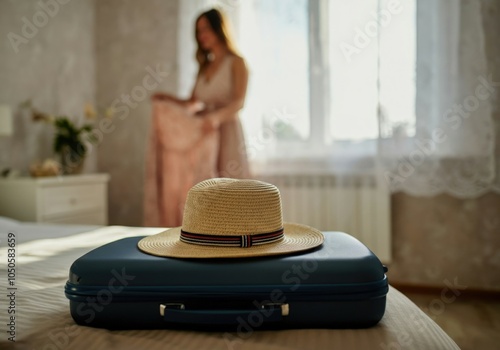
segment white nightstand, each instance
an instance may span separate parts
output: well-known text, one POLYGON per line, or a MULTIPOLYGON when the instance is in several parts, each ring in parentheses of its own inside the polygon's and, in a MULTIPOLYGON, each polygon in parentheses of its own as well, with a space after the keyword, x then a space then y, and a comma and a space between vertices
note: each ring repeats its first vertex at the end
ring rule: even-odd
POLYGON ((107 186, 109 179, 109 174, 86 174, 80 175, 53 177, 0 179, 0 215, 23 221, 72 224, 107 225, 108 220, 107 205, 107 186))

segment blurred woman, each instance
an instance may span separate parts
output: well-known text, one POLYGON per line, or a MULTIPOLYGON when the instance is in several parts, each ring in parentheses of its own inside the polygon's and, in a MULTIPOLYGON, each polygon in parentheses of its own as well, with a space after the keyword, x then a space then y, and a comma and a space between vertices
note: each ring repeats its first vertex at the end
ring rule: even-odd
POLYGON ((214 177, 248 178, 250 176, 242 128, 238 114, 244 104, 248 80, 248 71, 244 60, 237 51, 228 28, 227 20, 220 11, 213 9, 201 14, 195 22, 195 27, 197 47, 196 58, 199 68, 195 84, 190 98, 185 100, 163 93, 156 93, 153 97, 153 122, 147 168, 145 195, 145 226, 178 226, 182 224, 182 215, 186 194, 190 187, 202 180, 214 177))

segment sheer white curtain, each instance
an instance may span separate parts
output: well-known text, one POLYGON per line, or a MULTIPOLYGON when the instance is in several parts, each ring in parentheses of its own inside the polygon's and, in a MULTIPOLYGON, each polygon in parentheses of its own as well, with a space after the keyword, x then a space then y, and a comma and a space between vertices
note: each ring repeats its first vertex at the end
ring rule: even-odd
POLYGON ((498 190, 498 178, 495 173, 494 132, 491 110, 494 86, 490 82, 485 51, 480 1, 432 0, 418 0, 417 7, 416 125, 416 135, 411 141, 400 135, 394 135, 386 140, 381 140, 381 153, 385 168, 385 174, 392 191, 400 190, 416 195, 433 195, 441 193, 448 193, 460 197, 473 197, 491 190, 498 190))
POLYGON ((490 82, 485 53, 480 1, 438 0, 351 0, 192 0, 181 2, 179 41, 179 73, 180 91, 186 95, 192 86, 195 73, 193 27, 195 17, 202 11, 214 6, 221 8, 232 19, 240 48, 250 68, 250 81, 247 102, 242 115, 250 158, 257 172, 277 172, 298 173, 321 172, 340 174, 373 173, 393 191, 403 191, 416 195, 447 193, 463 197, 475 196, 490 190, 500 190, 499 181, 495 175, 494 138, 491 116, 491 99, 497 86, 490 82))

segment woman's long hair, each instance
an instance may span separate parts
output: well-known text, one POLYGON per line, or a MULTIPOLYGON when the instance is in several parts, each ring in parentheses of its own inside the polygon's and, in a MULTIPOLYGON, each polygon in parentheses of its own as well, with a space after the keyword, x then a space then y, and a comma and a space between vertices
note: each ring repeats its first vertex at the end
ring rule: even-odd
POLYGON ((198 47, 196 53, 196 59, 199 65, 200 72, 209 62, 209 51, 203 49, 200 44, 198 40, 197 29, 197 25, 200 19, 204 17, 208 20, 211 28, 219 39, 227 48, 229 52, 235 55, 239 55, 239 53, 235 46, 234 41, 227 19, 223 14, 223 13, 216 9, 212 9, 199 15, 195 23, 195 37, 198 47))

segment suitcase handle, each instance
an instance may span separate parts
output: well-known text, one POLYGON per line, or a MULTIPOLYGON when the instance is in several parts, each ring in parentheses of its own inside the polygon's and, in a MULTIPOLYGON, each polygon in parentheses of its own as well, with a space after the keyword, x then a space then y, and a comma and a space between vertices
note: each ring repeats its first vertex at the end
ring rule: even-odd
POLYGON ((160 304, 160 313, 166 322, 172 323, 195 324, 227 324, 225 325, 237 324, 240 317, 246 322, 250 319, 254 322, 259 319, 259 323, 279 322, 283 320, 283 316, 288 316, 288 304, 270 304, 262 305, 262 309, 251 309, 231 310, 227 309, 213 310, 207 310, 203 309, 197 310, 186 310, 183 304, 160 304))

